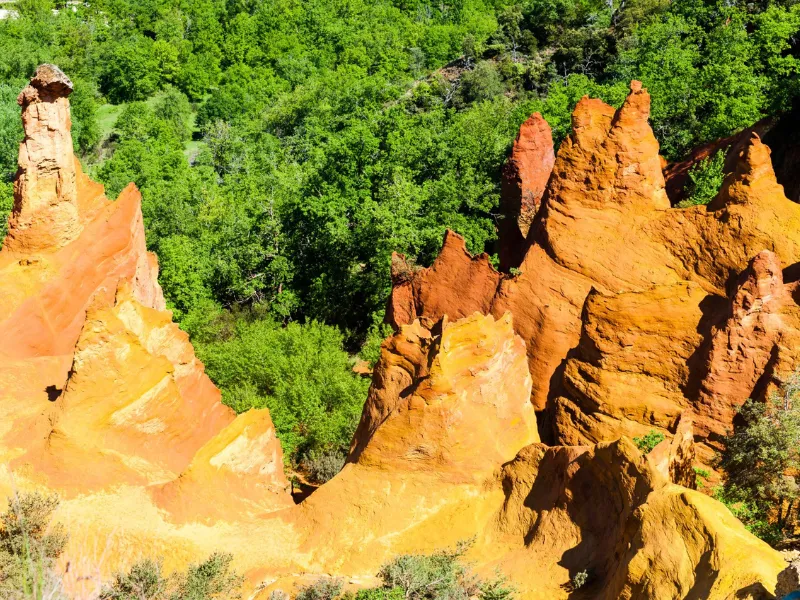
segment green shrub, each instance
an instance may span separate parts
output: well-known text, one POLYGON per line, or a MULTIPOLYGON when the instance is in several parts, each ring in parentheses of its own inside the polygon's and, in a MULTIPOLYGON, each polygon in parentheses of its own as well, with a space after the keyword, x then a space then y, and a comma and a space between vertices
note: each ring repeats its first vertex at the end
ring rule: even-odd
POLYGON ((741 424, 724 439, 724 451, 719 455, 717 466, 725 472, 725 482, 715 493, 753 533, 774 544, 796 518, 797 506, 800 490, 792 474, 800 468, 800 405, 796 402, 800 388, 800 372, 796 371, 784 380, 780 391, 765 402, 749 400, 738 410, 741 424))
POLYGON ((11 496, 8 501, 8 509, 0 518, 0 596, 5 600, 20 600, 48 598, 62 599, 60 579, 54 571, 55 560, 62 554, 68 538, 60 524, 51 526, 52 515, 59 503, 57 495, 46 496, 36 492, 11 496))
POLYGON ((590 578, 588 570, 582 570, 573 576, 570 581, 571 587, 573 590, 577 590, 583 588, 588 582, 590 578))
POLYGON ((117 573, 111 584, 103 588, 98 600, 231 600, 241 598, 239 590, 243 582, 243 578, 231 570, 232 555, 228 554, 214 553, 206 561, 192 565, 184 572, 177 572, 167 577, 162 574, 162 561, 148 558, 136 562, 128 572, 117 573))
POLYGON ((340 596, 344 582, 340 579, 322 577, 313 583, 298 589, 295 600, 333 600, 340 596))
POLYGON ((647 454, 655 448, 659 443, 665 439, 665 435, 655 430, 650 430, 645 436, 632 438, 635 444, 642 453, 647 454))
POLYGON ((717 195, 724 180, 724 167, 726 150, 719 150, 712 157, 704 159, 695 165, 689 170, 687 187, 688 195, 686 199, 678 203, 678 208, 709 204, 717 195))
POLYGON ((405 594, 402 588, 397 587, 392 589, 375 588, 359 590, 355 595, 355 600, 405 600, 405 594))
POLYGON ((328 481, 341 471, 345 463, 346 455, 338 450, 333 451, 321 452, 312 452, 301 461, 301 466, 308 475, 309 479, 313 482, 322 484, 328 481))
POLYGON ((444 549, 429 555, 401 555, 383 566, 378 575, 383 581, 384 598, 391 598, 395 594, 409 600, 465 600, 476 597, 486 600, 509 600, 514 597, 515 591, 499 573, 494 579, 483 580, 470 573, 463 561, 464 554, 470 546, 470 542, 461 542, 453 549, 444 549))
POLYGON ((771 523, 768 512, 757 503, 747 496, 748 494, 730 484, 713 488, 712 493, 713 497, 724 505, 737 519, 741 521, 749 532, 766 542, 773 545, 781 541, 784 537, 780 527, 775 523, 771 523))

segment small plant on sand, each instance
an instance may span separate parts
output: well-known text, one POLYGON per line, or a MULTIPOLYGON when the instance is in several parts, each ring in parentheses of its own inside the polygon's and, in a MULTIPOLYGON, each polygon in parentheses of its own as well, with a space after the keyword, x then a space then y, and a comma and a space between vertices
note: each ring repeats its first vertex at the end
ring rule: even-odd
POLYGON ((343 585, 343 581, 340 579, 325 577, 321 577, 313 583, 299 588, 294 600, 333 600, 341 595, 343 585))

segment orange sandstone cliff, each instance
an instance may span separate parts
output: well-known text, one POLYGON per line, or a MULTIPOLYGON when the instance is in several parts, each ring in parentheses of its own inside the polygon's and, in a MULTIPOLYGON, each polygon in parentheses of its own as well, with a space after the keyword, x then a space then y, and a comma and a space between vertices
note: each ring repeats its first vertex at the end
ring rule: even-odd
POLYGON ((798 261, 797 207, 785 198, 770 169, 768 149, 755 137, 749 141, 718 199, 707 208, 671 210, 655 139, 647 123, 649 96, 637 83, 620 111, 586 98, 576 108, 573 132, 553 159, 548 126, 535 116, 522 131, 506 175, 514 190, 510 223, 523 250, 518 277, 496 273, 486 256, 471 257, 459 236, 448 232, 441 255, 429 269, 414 270, 396 255, 388 317, 397 329, 384 343, 346 465, 340 473, 297 506, 290 497, 280 448, 268 411, 256 409, 237 416, 224 406, 185 335, 172 321, 157 282, 157 261, 145 248, 139 193, 132 184, 113 203, 83 174, 69 147, 69 80, 56 66, 43 65, 20 96, 25 128, 9 236, 0 255, 0 296, 4 303, 0 373, 0 492, 36 487, 57 491, 63 500, 58 517, 72 534, 63 565, 66 585, 74 598, 90 598, 100 580, 142 556, 165 556, 167 569, 180 568, 217 550, 232 552, 254 598, 263 598, 319 575, 343 576, 356 585, 368 585, 383 562, 400 553, 428 552, 474 538, 469 558, 480 573, 505 572, 523 598, 771 598, 783 559, 748 532, 721 504, 692 489, 694 462, 708 457, 744 397, 766 392, 795 359, 796 287, 780 270, 798 261), (628 439, 655 427, 666 433, 665 441, 644 457, 628 439), (587 569, 593 582, 578 593, 569 590, 570 577, 587 569))
MULTIPOLYGON (((516 276, 500 275, 484 257, 471 257, 459 236, 448 232, 440 255, 431 267, 396 281, 387 314, 395 327, 413 318, 432 320, 476 310, 491 315, 513 314, 516 332, 525 340, 533 383, 531 399, 537 411, 543 440, 573 445, 604 442, 657 429, 669 437, 675 436, 682 414, 693 420, 698 459, 707 464, 732 424, 736 409, 749 397, 764 398, 800 361, 795 340, 800 323, 795 281, 789 276, 800 259, 800 205, 789 200, 776 180, 769 149, 752 130, 742 143, 718 196, 710 205, 675 210, 667 197, 656 140, 648 123, 650 99, 639 83, 633 81, 628 98, 617 111, 598 100, 581 99, 573 116, 573 131, 561 145, 525 246, 527 251, 516 276), (475 282, 465 296, 454 281, 475 282)), ((396 256, 394 273, 406 271, 402 257, 396 256)))

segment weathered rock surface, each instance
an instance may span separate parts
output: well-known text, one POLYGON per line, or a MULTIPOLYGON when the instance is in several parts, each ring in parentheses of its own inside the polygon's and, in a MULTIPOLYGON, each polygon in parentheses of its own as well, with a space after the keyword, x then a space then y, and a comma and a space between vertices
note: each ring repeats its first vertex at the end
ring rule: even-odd
POLYGON ((551 129, 540 113, 534 113, 521 127, 517 138, 514 143, 509 159, 503 169, 500 208, 502 217, 498 223, 498 252, 501 270, 506 272, 511 268, 517 268, 524 258, 527 247, 526 241, 533 219, 538 211, 554 164, 555 158, 551 129))
POLYGON ((775 592, 775 596, 780 600, 792 592, 800 590, 800 561, 796 560, 779 573, 775 592))
POLYGON ((702 494, 671 484, 626 438, 590 447, 548 447, 538 443, 524 448, 513 461, 503 467, 502 480, 506 499, 496 525, 503 541, 516 538, 523 548, 510 552, 501 562, 503 570, 524 581, 531 598, 561 597, 572 576, 585 570, 589 578, 586 586, 568 596, 604 599, 685 598, 767 598, 783 561, 764 543, 751 536, 721 505, 702 494), (521 576, 530 561, 552 556, 546 571, 533 578, 521 576))
POLYGON ((18 102, 22 108, 22 118, 25 135, 19 154, 19 170, 14 189, 15 202, 8 234, 4 245, 11 249, 38 251, 59 248, 73 240, 79 235, 82 228, 78 212, 76 160, 73 155, 69 103, 67 99, 73 88, 72 83, 62 71, 53 65, 40 65, 28 86, 19 95, 18 102))
MULTIPOLYGON (((237 416, 220 402, 220 393, 206 375, 186 335, 172 321, 157 281, 158 265, 154 255, 146 251, 140 193, 131 183, 114 203, 105 198, 102 187, 86 178, 72 152, 69 110, 70 81, 56 66, 42 65, 20 96, 26 137, 21 146, 14 210, 9 220, 9 232, 0 255, 0 299, 5 310, 0 318, 0 459, 3 465, 0 489, 4 494, 19 486, 44 486, 57 492, 79 512, 83 506, 138 491, 144 500, 141 509, 158 510, 146 490, 171 511, 175 522, 193 520, 210 523, 232 514, 247 518, 293 505, 283 470, 281 449, 266 409, 237 416), (190 509, 185 506, 187 495, 195 495, 190 509)), ((79 533, 110 536, 113 531, 101 524, 115 509, 106 507, 109 514, 86 516, 93 529, 78 525, 79 533)), ((144 545, 138 553, 163 544, 153 530, 130 539, 144 545)), ((133 555, 123 545, 113 552, 117 562, 133 555)))
MULTIPOLYGON (((641 435, 653 428, 672 438, 682 413, 694 413, 697 452, 701 462, 707 462, 732 424, 737 407, 748 397, 762 397, 799 362, 794 340, 800 324, 793 284, 783 284, 782 268, 793 274, 800 257, 800 207, 786 198, 773 169, 769 150, 753 129, 736 138, 736 153, 728 161, 729 172, 717 197, 709 205, 673 210, 666 194, 657 142, 648 124, 649 95, 634 81, 629 96, 618 111, 597 100, 581 99, 573 114, 573 131, 561 144, 539 209, 526 241, 526 254, 517 277, 497 276, 487 264, 481 276, 477 301, 461 300, 463 285, 441 275, 459 270, 471 257, 452 251, 452 234, 432 268, 411 272, 403 282, 406 306, 414 306, 413 318, 441 318, 467 308, 497 315, 512 313, 516 332, 525 340, 532 379, 532 402, 538 413, 543 440, 566 444, 588 444, 641 435), (745 270, 743 288, 731 285, 745 270)), ((392 324, 407 322, 396 316, 392 324)))
MULTIPOLYGON (((796 307, 794 285, 781 279, 780 265, 792 264, 800 238, 794 231, 796 213, 771 177, 768 149, 753 137, 714 207, 670 211, 655 140, 647 124, 648 97, 638 84, 620 111, 584 98, 575 111, 575 130, 560 150, 525 243, 530 245, 516 278, 496 273, 486 255, 471 257, 459 235, 448 233, 441 255, 430 269, 414 269, 398 254, 393 261, 394 288, 387 316, 398 330, 384 343, 347 463, 340 473, 297 506, 291 500, 280 447, 268 410, 255 410, 236 416, 222 403, 184 333, 173 324, 157 282, 157 261, 146 250, 139 195, 132 184, 112 204, 84 174, 64 145, 69 141, 68 79, 53 68, 41 68, 25 93, 26 136, 9 239, 0 253, 0 297, 6 309, 0 321, 0 492, 45 487, 64 498, 60 518, 72 535, 63 563, 66 587, 75 594, 142 556, 164 556, 167 571, 221 550, 231 552, 255 599, 325 573, 368 583, 383 563, 400 553, 432 552, 474 537, 469 559, 487 576, 500 568, 524 598, 768 598, 783 565, 781 556, 753 537, 718 502, 676 484, 692 486, 694 454, 714 444, 713 434, 741 400, 740 386, 769 387, 755 375, 766 357, 775 378, 792 359, 796 307), (644 458, 625 436, 641 435, 653 428, 664 432, 667 439, 644 458), (585 590, 569 590, 570 578, 584 569, 592 576, 585 590), (568 446, 548 447, 540 442, 540 431, 568 446), (735 290, 727 287, 730 276, 744 271, 735 290)), ((521 186, 543 185, 547 145, 535 177, 518 165, 521 186)), ((518 231, 534 211, 521 200, 518 231)), ((530 151, 528 134, 519 136, 518 157, 530 151)), ((537 145, 546 130, 535 118, 537 145)))

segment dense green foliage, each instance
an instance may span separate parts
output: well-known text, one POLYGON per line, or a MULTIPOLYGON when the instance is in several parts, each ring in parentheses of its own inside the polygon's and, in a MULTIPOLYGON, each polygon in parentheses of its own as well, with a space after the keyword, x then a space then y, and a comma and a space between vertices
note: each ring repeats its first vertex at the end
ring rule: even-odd
POLYGON ((797 518, 797 502, 800 497, 800 491, 794 475, 800 467, 800 406, 796 405, 800 387, 800 372, 795 372, 784 381, 781 391, 765 403, 750 400, 741 407, 739 414, 742 422, 725 440, 725 449, 719 457, 719 466, 726 474, 725 483, 715 493, 753 533, 771 542, 779 540, 785 531, 790 531, 797 518))
MULTIPOLYGON (((360 415, 369 381, 352 373, 352 361, 343 348, 343 336, 336 328, 313 321, 303 325, 293 323, 283 326, 268 315, 218 313, 214 316, 210 311, 203 313, 204 321, 187 321, 199 356, 205 363, 208 373, 221 387, 225 403, 240 412, 252 407, 268 407, 287 457, 297 461, 304 456, 313 463, 326 454, 341 457, 346 452, 360 415)), ((325 475, 332 476, 333 467, 329 467, 325 475)))
POLYGON ((676 205, 681 208, 700 205, 708 205, 717 195, 722 185, 725 176, 724 167, 726 151, 720 150, 710 157, 703 160, 691 167, 688 174, 689 181, 686 187, 688 194, 687 198, 676 205))
POLYGON ((239 589, 245 579, 231 570, 232 555, 228 554, 215 553, 203 562, 190 565, 186 571, 176 572, 169 576, 163 576, 161 561, 147 558, 137 561, 128 571, 115 574, 113 581, 104 587, 99 596, 99 600, 233 600, 242 597, 239 589))
MULTIPOLYGON (((665 154, 675 159, 696 143, 724 135, 790 103, 798 87, 797 31, 800 26, 800 5, 792 3, 638 0, 617 3, 600 0, 458 0, 438 4, 416 0, 281 1, 238 0, 98 0, 53 14, 50 0, 27 0, 19 5, 20 16, 0 22, 0 79, 13 92, 41 61, 54 60, 74 78, 75 146, 114 195, 132 179, 143 191, 149 243, 164 263, 164 288, 180 319, 203 299, 222 305, 264 303, 279 320, 313 318, 347 328, 349 343, 361 342, 370 326, 379 321, 387 290, 390 251, 402 251, 424 264, 433 258, 447 226, 464 234, 471 250, 493 250, 500 166, 519 124, 534 110, 543 111, 559 140, 568 131, 570 111, 586 92, 619 105, 631 78, 640 78, 653 94, 653 123, 665 154), (127 103, 112 132, 97 107, 104 102, 127 103), (447 71, 436 70, 457 58, 447 71)), ((18 125, 8 126, 12 92, 0 91, 0 168, 12 172, 18 125)))
MULTIPOLYGON (((375 358, 390 277, 390 254, 397 250, 422 265, 431 262, 448 227, 465 236, 469 250, 494 252, 501 166, 520 124, 535 110, 551 123, 557 143, 568 133, 573 106, 585 93, 619 106, 633 77, 642 80, 653 96, 652 125, 669 159, 680 158, 691 146, 729 133, 790 105, 798 92, 800 5, 791 0, 452 0, 437 3, 417 0, 93 0, 55 10, 52 0, 19 0, 15 16, 0 22, 0 215, 11 210, 11 177, 21 134, 15 95, 40 62, 56 62, 73 80, 73 143, 88 170, 105 184, 112 198, 132 180, 141 188, 148 245, 160 256, 162 284, 170 307, 186 329, 220 310, 250 315, 218 339, 198 337, 212 376, 234 408, 269 405, 291 458, 341 450, 354 425, 364 386, 351 375, 341 347, 375 358), (239 364, 240 352, 273 361, 267 375, 239 364), (332 353, 314 372, 299 357, 320 356, 307 349, 314 345, 332 353), (257 339, 274 341, 280 350, 261 357, 257 339), (280 335, 277 323, 308 323, 280 335), (275 383, 295 368, 292 387, 275 383), (328 334, 321 323, 339 328, 344 338, 328 334)), ((701 201, 716 179, 694 172, 701 201)))

